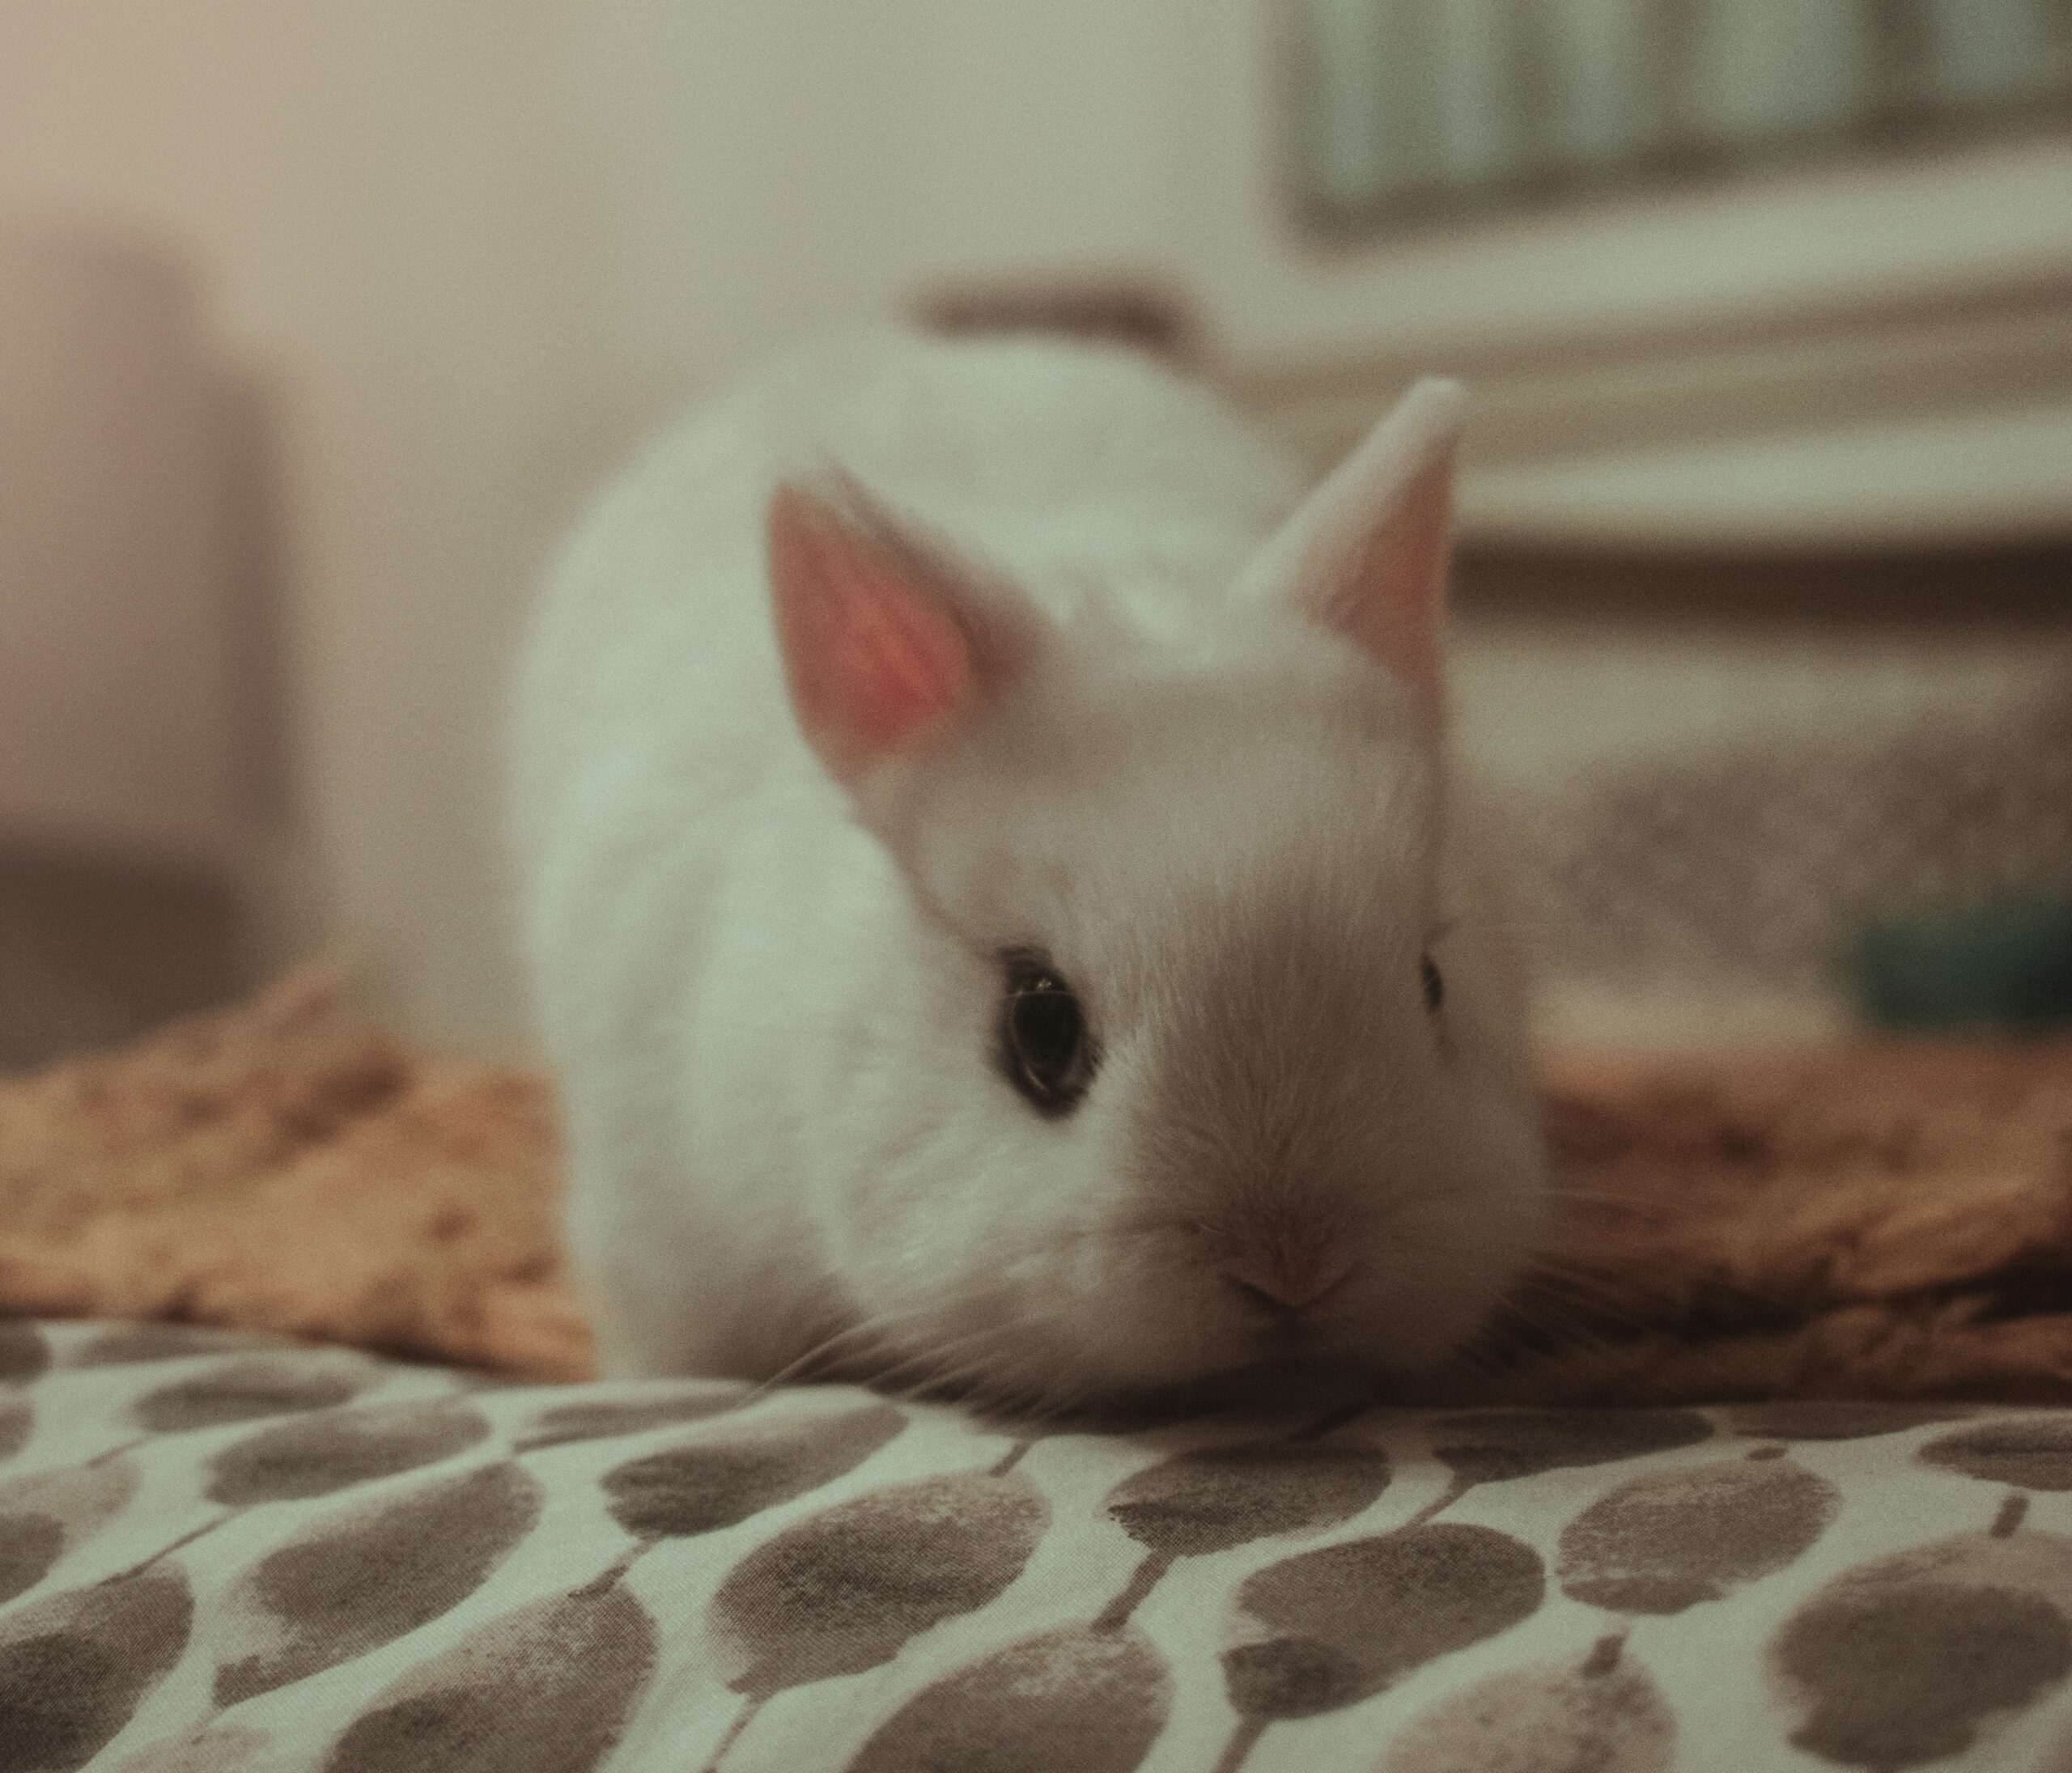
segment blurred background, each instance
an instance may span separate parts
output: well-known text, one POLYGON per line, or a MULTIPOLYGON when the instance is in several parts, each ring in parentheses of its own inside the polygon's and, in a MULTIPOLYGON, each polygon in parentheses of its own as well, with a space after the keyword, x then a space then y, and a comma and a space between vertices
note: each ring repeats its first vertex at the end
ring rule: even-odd
POLYGON ((2072 19, 2062 0, 9 0, 0 10, 0 1069, 103 1043, 235 992, 306 952, 346 956, 380 1011, 422 1038, 489 1054, 528 1043, 496 818, 499 688, 538 569, 584 495, 652 427, 773 348, 830 324, 899 312, 957 327, 1047 323, 1123 334, 1191 364, 1323 466, 1424 370, 1462 375, 1477 397, 1463 491, 1458 649, 1464 744, 1513 808, 1557 1034, 1700 1042, 1797 1037, 1863 1019, 2044 1020, 2072 993, 2072 19))

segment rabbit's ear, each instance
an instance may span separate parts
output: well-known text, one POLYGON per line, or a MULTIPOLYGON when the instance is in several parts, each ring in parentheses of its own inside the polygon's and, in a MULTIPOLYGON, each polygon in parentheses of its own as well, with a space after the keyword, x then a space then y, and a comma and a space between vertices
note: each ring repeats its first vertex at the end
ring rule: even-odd
POLYGON ((1258 596, 1281 598, 1359 647, 1408 684, 1429 726, 1439 727, 1445 717, 1444 626, 1451 545, 1452 491, 1465 397, 1455 382, 1429 378, 1415 384, 1356 452, 1333 473, 1267 543, 1247 572, 1247 588, 1258 596))
POLYGON ((827 475, 810 481, 786 481, 774 491, 767 512, 768 562, 776 626, 792 704, 803 734, 836 781, 853 787, 877 761, 940 736, 1021 672, 1039 643, 1041 618, 1023 598, 990 585, 984 587, 906 534, 847 477, 827 475))

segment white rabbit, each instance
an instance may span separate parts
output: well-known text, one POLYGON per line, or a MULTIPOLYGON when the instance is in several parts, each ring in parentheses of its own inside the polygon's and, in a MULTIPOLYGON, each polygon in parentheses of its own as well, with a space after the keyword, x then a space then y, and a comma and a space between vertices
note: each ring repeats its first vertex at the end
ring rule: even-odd
POLYGON ((1306 501, 1296 467, 1204 392, 1123 352, 1034 340, 953 343, 873 335, 794 357, 665 439, 600 504, 554 571, 519 677, 513 805, 542 1027, 565 1096, 571 1241, 609 1373, 851 1372, 1053 1404, 1196 1380, 1293 1357, 1409 1370, 1438 1362, 1474 1329, 1535 1238, 1544 1187, 1521 986, 1490 880, 1447 784, 1441 645, 1458 390, 1428 380, 1306 501))

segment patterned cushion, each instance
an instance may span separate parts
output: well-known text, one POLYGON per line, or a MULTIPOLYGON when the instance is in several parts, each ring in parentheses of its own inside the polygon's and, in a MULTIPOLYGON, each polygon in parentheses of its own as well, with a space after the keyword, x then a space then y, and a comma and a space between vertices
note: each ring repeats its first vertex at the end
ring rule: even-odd
POLYGON ((834 1386, 766 1393, 719 1381, 512 1387, 448 1369, 168 1326, 0 1323, 0 1773, 103 1766, 125 1773, 571 1773, 580 1769, 1121 1773, 1710 1769, 2072 1765, 2072 1413, 1802 1402, 1711 1410, 1383 1411, 1337 1421, 1196 1419, 1129 1433, 1018 1435, 962 1413, 834 1386))

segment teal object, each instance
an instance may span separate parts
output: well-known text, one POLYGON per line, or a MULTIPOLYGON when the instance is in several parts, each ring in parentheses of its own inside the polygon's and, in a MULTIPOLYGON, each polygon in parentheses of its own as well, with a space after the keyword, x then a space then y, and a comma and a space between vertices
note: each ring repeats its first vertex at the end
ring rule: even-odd
POLYGON ((1879 916, 1860 927, 1845 961, 1846 978, 1858 1009, 1875 1025, 1902 1030, 1985 1029, 2038 1033, 2072 1027, 2072 892, 2063 895, 2007 896, 1970 907, 1879 916))

